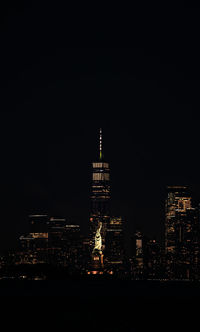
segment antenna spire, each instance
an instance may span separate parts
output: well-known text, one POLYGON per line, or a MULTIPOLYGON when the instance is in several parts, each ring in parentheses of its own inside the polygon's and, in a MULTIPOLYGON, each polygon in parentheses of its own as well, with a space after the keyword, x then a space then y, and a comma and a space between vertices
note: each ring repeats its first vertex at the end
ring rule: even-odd
POLYGON ((102 151, 102 128, 100 128, 99 143, 99 152, 100 154, 99 155, 101 161, 103 156, 102 151))

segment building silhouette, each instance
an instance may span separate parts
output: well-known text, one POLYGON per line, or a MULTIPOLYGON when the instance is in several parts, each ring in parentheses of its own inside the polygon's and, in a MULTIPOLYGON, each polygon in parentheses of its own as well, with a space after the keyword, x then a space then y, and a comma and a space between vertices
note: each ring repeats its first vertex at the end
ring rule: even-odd
POLYGON ((92 182, 91 186, 90 207, 90 218, 89 222, 90 236, 90 248, 92 263, 93 268, 99 268, 103 267, 103 259, 105 248, 106 230, 109 223, 110 217, 110 174, 109 163, 104 160, 102 145, 102 131, 100 128, 99 139, 99 156, 97 161, 92 163, 92 182))
POLYGON ((136 231, 132 237, 131 238, 131 272, 134 279, 143 279, 144 277, 145 256, 145 255, 147 239, 141 231, 136 231))
POLYGON ((124 244, 124 220, 120 217, 111 217, 109 222, 107 226, 106 237, 105 259, 106 262, 108 267, 112 270, 116 271, 121 270, 124 264, 125 255, 124 244))
POLYGON ((199 274, 199 216, 197 207, 191 207, 184 210, 177 210, 175 218, 176 218, 176 223, 175 228, 176 238, 175 255, 174 259, 175 277, 177 279, 197 279, 197 275, 199 274))
MULTIPOLYGON (((98 161, 93 162, 91 172, 92 177, 90 191, 89 234, 86 239, 81 233, 80 225, 68 223, 64 217, 50 217, 46 214, 33 214, 28 217, 29 231, 19 237, 19 250, 11 253, 4 258, 0 257, 0 267, 13 266, 19 267, 18 272, 12 272, 20 276, 20 266, 31 266, 40 269, 43 264, 53 269, 64 268, 68 275, 79 275, 96 274, 113 275, 120 278, 126 276, 137 279, 200 280, 200 205, 194 204, 189 187, 184 185, 172 185, 167 187, 167 193, 165 203, 165 234, 163 246, 154 238, 150 238, 138 229, 130 239, 130 252, 128 256, 125 250, 124 226, 125 222, 124 218, 111 216, 110 166, 104 158, 102 144, 102 132, 100 128, 99 137, 98 161)), ((26 274, 31 277, 31 270, 26 274)))
POLYGON ((192 206, 192 200, 188 186, 167 186, 168 191, 166 200, 165 223, 165 255, 166 277, 170 279, 192 279, 197 278, 198 273, 199 255, 199 211, 197 207, 192 206))
POLYGON ((48 220, 48 215, 44 214, 35 214, 33 215, 29 215, 28 219, 29 233, 20 236, 20 249, 21 249, 23 253, 22 258, 22 262, 25 263, 37 264, 38 263, 44 263, 47 261, 48 239, 48 228, 47 224, 48 220))
POLYGON ((176 232, 175 230, 177 218, 176 217, 177 212, 182 212, 186 211, 186 209, 191 207, 191 197, 188 191, 188 186, 168 186, 167 189, 167 196, 165 204, 165 253, 168 254, 172 254, 175 252, 176 242, 176 232))

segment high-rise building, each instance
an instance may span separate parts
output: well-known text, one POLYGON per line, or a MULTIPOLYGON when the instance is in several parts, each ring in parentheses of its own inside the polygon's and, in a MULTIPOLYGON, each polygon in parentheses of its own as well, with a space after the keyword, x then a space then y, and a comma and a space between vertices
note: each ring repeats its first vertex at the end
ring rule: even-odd
POLYGON ((30 263, 34 264, 39 263, 47 263, 51 265, 69 267, 73 266, 76 268, 82 267, 82 242, 80 230, 80 226, 72 224, 67 223, 65 218, 51 217, 49 218, 45 215, 29 215, 30 232, 28 234, 20 236, 20 248, 22 253, 21 257, 22 263, 30 263))
POLYGON ((63 235, 65 230, 66 220, 65 218, 51 217, 50 216, 48 223, 47 222, 48 230, 48 262, 52 265, 65 265, 65 257, 63 251, 64 246, 63 245, 63 235))
POLYGON ((176 211, 176 223, 175 227, 176 233, 176 246, 174 264, 175 262, 175 277, 179 279, 197 279, 199 271, 199 227, 198 209, 190 207, 184 211, 176 211))
POLYGON ((19 240, 20 242, 20 247, 23 253, 22 258, 23 263, 30 263, 34 264, 41 263, 46 263, 48 259, 48 233, 28 233, 30 234, 20 236, 19 240))
POLYGON ((61 218, 51 217, 48 222, 47 224, 48 228, 49 247, 53 249, 55 248, 57 249, 62 248, 62 242, 63 234, 65 230, 66 220, 65 218, 61 218))
POLYGON ((29 215, 29 221, 28 219, 29 227, 29 233, 24 235, 20 236, 20 247, 23 253, 22 258, 23 263, 27 262, 32 263, 34 264, 44 262, 42 263, 47 262, 47 258, 48 238, 48 231, 47 227, 48 217, 46 214, 32 214, 34 215, 29 215))
POLYGON ((162 267, 161 254, 161 248, 159 242, 154 239, 148 239, 148 240, 146 243, 146 247, 144 259, 145 267, 145 277, 147 277, 149 279, 158 279, 162 277, 162 273, 163 271, 162 267))
POLYGON ((137 231, 131 239, 131 255, 132 257, 131 261, 132 265, 131 269, 132 271, 132 275, 137 279, 153 279, 160 278, 162 273, 161 258, 161 248, 159 243, 155 239, 151 239, 146 236, 139 231, 137 231))
POLYGON ((136 231, 132 237, 131 238, 131 272, 133 277, 137 279, 139 279, 143 278, 144 274, 144 252, 145 248, 146 240, 144 236, 140 231, 136 231))
POLYGON ((83 244, 83 237, 81 233, 80 226, 77 224, 67 224, 66 223, 65 228, 63 235, 63 264, 69 268, 70 273, 80 273, 84 270, 85 266, 84 267, 85 259, 85 253, 83 250, 84 245, 83 244))
POLYGON ((120 217, 111 217, 110 220, 109 224, 107 225, 106 240, 106 248, 105 252, 106 256, 105 258, 107 263, 110 267, 115 269, 115 270, 119 268, 123 265, 125 252, 124 251, 124 220, 120 217))
POLYGON ((188 186, 168 186, 167 188, 168 190, 166 202, 165 221, 165 244, 166 266, 166 273, 167 277, 171 279, 175 278, 179 275, 189 276, 189 261, 188 250, 190 246, 189 242, 190 242, 189 238, 191 233, 193 221, 191 222, 191 216, 194 215, 192 211, 192 203, 191 196, 189 192, 188 186))
POLYGON ((49 263, 53 265, 68 266, 72 266, 76 267, 81 265, 82 253, 81 254, 82 248, 80 226, 76 224, 69 224, 65 218, 60 218, 50 217, 48 224, 48 239, 49 237, 48 246, 48 253, 49 263))
POLYGON ((91 192, 90 223, 90 246, 91 252, 93 259, 93 263, 95 262, 97 266, 103 264, 103 256, 105 245, 106 229, 110 219, 110 173, 109 164, 104 160, 102 148, 102 131, 100 128, 99 143, 99 157, 97 161, 92 163, 92 179, 91 192))
POLYGON ((172 254, 175 252, 176 244, 176 223, 177 219, 176 216, 177 212, 184 213, 187 209, 191 208, 191 197, 189 193, 188 188, 187 186, 168 186, 167 189, 167 196, 165 204, 165 253, 168 254, 172 254))

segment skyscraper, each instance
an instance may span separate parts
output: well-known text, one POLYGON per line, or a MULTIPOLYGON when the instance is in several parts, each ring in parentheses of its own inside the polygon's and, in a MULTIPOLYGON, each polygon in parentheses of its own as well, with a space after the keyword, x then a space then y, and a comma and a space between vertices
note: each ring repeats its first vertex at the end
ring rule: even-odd
POLYGON ((174 259, 175 267, 175 277, 179 279, 188 279, 192 277, 193 264, 194 250, 193 250, 196 243, 195 234, 195 227, 198 223, 197 214, 197 209, 193 208, 189 208, 184 211, 176 211, 176 223, 175 227, 176 235, 175 261, 174 259))
POLYGON ((96 261, 97 265, 103 265, 103 255, 105 247, 106 228, 110 218, 110 172, 109 165, 104 159, 102 145, 102 129, 100 129, 99 138, 99 156, 98 161, 92 163, 92 175, 91 196, 90 219, 90 246, 92 257, 93 262, 96 261))
MULTIPOLYGON (((181 233, 183 231, 186 237, 186 232, 188 221, 188 211, 192 209, 191 202, 191 197, 188 190, 188 186, 168 186, 167 188, 168 192, 165 204, 165 250, 166 258, 167 276, 170 278, 174 278, 176 275, 177 266, 177 262, 181 260, 180 255, 181 250, 183 250, 183 239, 181 233)), ((186 257, 186 254, 183 255, 186 257)))
POLYGON ((66 261, 64 253, 63 239, 63 235, 65 230, 66 220, 65 218, 60 218, 50 217, 48 223, 47 222, 48 228, 48 260, 49 264, 54 265, 65 265, 65 261, 66 261))
POLYGON ((146 247, 146 239, 144 235, 139 231, 136 231, 134 235, 131 239, 131 248, 132 268, 132 272, 134 276, 134 278, 139 279, 143 278, 144 276, 144 259, 146 247))
POLYGON ((46 263, 47 261, 48 235, 48 231, 47 224, 49 219, 48 215, 35 214, 33 215, 29 215, 29 233, 24 235, 20 236, 20 247, 23 253, 23 263, 30 263, 34 264, 39 263, 46 263))
POLYGON ((167 189, 167 196, 165 204, 165 253, 174 253, 176 245, 176 220, 177 220, 176 216, 177 212, 184 212, 189 208, 191 208, 191 198, 188 191, 188 187, 186 186, 168 186, 167 189))
POLYGON ((106 260, 108 264, 111 268, 114 267, 115 269, 119 269, 117 268, 124 263, 124 254, 125 256, 124 247, 124 220, 120 217, 111 217, 110 220, 109 224, 107 225, 106 242, 106 260))

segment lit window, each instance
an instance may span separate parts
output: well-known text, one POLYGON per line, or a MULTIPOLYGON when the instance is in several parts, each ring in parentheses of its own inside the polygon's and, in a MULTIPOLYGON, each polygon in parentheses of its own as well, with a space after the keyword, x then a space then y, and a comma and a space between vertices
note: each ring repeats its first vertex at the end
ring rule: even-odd
POLYGON ((109 174, 107 173, 93 173, 93 180, 98 181, 109 181, 109 174))

